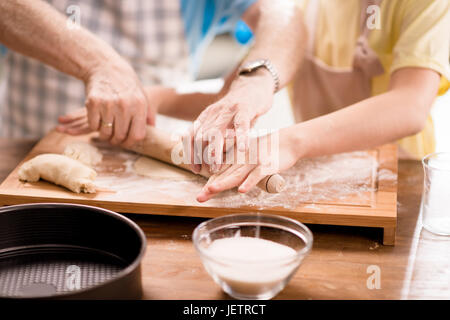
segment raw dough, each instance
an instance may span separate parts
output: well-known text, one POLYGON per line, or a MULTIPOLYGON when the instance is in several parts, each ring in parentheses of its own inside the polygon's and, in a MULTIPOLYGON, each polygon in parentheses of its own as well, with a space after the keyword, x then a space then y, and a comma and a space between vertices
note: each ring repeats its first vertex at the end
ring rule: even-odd
POLYGON ((186 170, 181 169, 171 165, 145 156, 141 156, 135 161, 134 165, 134 169, 137 174, 154 178, 158 179, 181 180, 193 180, 198 179, 196 175, 186 170))
POLYGON ((87 193, 95 193, 96 189, 93 182, 97 175, 94 170, 80 162, 64 155, 54 154, 41 154, 26 162, 21 166, 18 172, 19 178, 21 180, 31 182, 37 182, 40 178, 58 185, 64 186, 74 192, 78 193, 82 192, 87 193))
POLYGON ((87 143, 81 142, 75 142, 66 146, 63 154, 71 158, 79 161, 91 167, 98 164, 102 161, 102 155, 97 148, 87 143))

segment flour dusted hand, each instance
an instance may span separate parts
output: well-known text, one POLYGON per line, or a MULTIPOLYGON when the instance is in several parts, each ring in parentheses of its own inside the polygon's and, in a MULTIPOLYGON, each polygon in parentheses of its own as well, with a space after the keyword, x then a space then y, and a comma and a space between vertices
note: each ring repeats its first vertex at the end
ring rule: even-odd
POLYGON ((74 192, 78 193, 82 192, 87 193, 95 193, 96 189, 94 184, 94 180, 97 174, 94 170, 80 162, 64 155, 54 154, 41 154, 26 162, 21 166, 18 172, 19 178, 21 181, 35 182, 41 179, 63 186, 74 192))
POLYGON ((87 143, 81 142, 75 142, 66 146, 63 154, 75 160, 77 160, 91 167, 92 167, 98 164, 102 161, 102 155, 97 148, 87 143))

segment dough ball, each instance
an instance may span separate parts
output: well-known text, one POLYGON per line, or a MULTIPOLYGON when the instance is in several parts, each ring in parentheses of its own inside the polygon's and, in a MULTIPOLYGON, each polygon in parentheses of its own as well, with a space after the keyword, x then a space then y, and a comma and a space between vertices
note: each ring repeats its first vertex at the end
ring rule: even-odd
POLYGON ((26 162, 18 170, 19 179, 23 181, 35 182, 41 179, 63 186, 74 192, 78 193, 82 192, 87 193, 96 193, 96 188, 93 182, 97 175, 94 170, 80 162, 64 155, 54 154, 41 154, 26 162))
POLYGON ((97 148, 87 143, 81 142, 75 142, 66 146, 65 150, 64 150, 63 154, 75 160, 77 160, 87 165, 92 167, 98 164, 102 161, 102 155, 97 148))
POLYGON ((135 161, 134 165, 134 169, 137 174, 149 177, 158 179, 179 180, 193 180, 198 179, 196 175, 186 170, 181 169, 174 166, 145 156, 141 156, 135 161))

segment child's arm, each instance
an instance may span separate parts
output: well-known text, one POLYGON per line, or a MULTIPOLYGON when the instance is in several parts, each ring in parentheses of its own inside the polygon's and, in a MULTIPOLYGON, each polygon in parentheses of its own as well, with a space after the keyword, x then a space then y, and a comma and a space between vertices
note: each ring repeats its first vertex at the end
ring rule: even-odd
POLYGON ((180 119, 193 121, 201 112, 205 108, 216 100, 218 95, 217 93, 213 94, 199 93, 196 92, 192 93, 177 93, 175 89, 167 87, 152 86, 144 89, 151 102, 153 102, 156 107, 158 113, 180 119))
MULTIPOLYGON (((420 132, 423 128, 438 90, 440 77, 438 73, 432 70, 420 68, 404 68, 397 71, 392 75, 389 91, 383 94, 367 99, 335 112, 286 128, 281 129, 278 133, 279 140, 279 154, 267 153, 258 159, 260 164, 234 165, 208 181, 198 196, 198 201, 206 201, 222 191, 239 186, 239 192, 247 192, 252 188, 265 176, 285 170, 295 164, 299 159, 357 150, 363 150, 390 142, 420 132)), ((257 138, 269 140, 269 136, 257 138)))
POLYGON ((197 92, 187 93, 177 93, 175 89, 162 86, 151 86, 144 88, 149 102, 154 105, 158 113, 180 119, 194 121, 204 109, 218 100, 223 97, 230 87, 232 81, 237 75, 237 68, 224 78, 224 84, 220 91, 216 93, 201 93, 197 92))
POLYGON ((292 132, 296 135, 299 145, 299 157, 304 158, 371 148, 382 144, 395 141, 401 138, 415 134, 421 131, 425 124, 438 90, 440 78, 439 74, 433 70, 421 68, 402 68, 392 74, 389 91, 362 101, 340 110, 294 126, 292 132))

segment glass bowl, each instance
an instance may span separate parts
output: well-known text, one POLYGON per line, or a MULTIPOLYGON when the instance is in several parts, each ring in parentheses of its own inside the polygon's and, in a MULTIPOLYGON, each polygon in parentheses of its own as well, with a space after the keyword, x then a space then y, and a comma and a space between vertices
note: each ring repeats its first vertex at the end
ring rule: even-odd
POLYGON ((193 233, 193 243, 200 256, 205 269, 227 294, 237 299, 247 299, 256 300, 271 299, 285 287, 311 249, 313 242, 313 236, 310 230, 301 223, 289 218, 273 215, 253 213, 222 216, 206 221, 197 226, 193 233))

